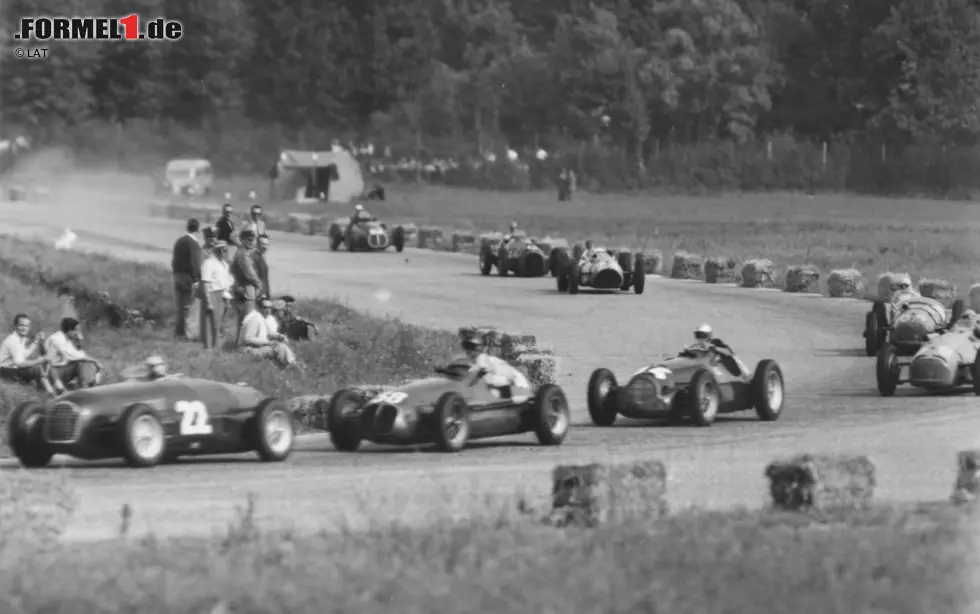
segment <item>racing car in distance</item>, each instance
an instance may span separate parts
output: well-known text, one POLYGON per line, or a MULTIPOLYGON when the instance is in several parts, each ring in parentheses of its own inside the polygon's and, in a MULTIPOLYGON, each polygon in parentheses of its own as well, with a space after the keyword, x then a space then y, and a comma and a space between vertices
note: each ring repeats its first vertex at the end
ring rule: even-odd
POLYGON ((942 302, 936 299, 922 296, 915 291, 904 290, 896 293, 890 301, 876 300, 866 315, 864 335, 867 357, 875 356, 885 344, 890 344, 900 356, 909 356, 914 355, 927 339, 927 335, 947 329, 959 320, 964 310, 964 302, 958 299, 954 302, 950 314, 942 302))
POLYGON ((482 238, 479 255, 479 266, 481 274, 485 276, 489 275, 495 266, 499 276, 506 277, 510 271, 517 277, 540 277, 549 273, 548 263, 550 258, 524 234, 517 234, 508 241, 482 238))
POLYGON ((683 350, 676 356, 643 368, 632 375, 625 386, 620 387, 614 374, 606 368, 596 369, 591 375, 587 389, 587 403, 592 422, 597 426, 611 426, 619 415, 634 419, 663 419, 678 422, 688 417, 695 426, 710 426, 720 414, 754 409, 762 421, 776 421, 782 413, 785 389, 782 372, 778 364, 770 359, 760 360, 753 374, 738 358, 718 354, 711 348, 694 345, 683 350))
POLYGON ((403 225, 390 228, 385 224, 374 219, 351 224, 349 218, 341 218, 333 222, 328 230, 331 251, 337 251, 342 243, 348 251, 385 251, 388 247, 393 246, 397 252, 402 252, 405 245, 405 231, 403 225))
POLYGON ((557 385, 546 384, 533 391, 525 377, 503 395, 481 381, 481 373, 472 371, 466 361, 456 361, 436 369, 435 376, 419 380, 366 397, 354 389, 340 389, 329 399, 325 410, 330 439, 336 449, 343 452, 356 451, 363 440, 381 444, 402 446, 434 444, 444 452, 457 452, 472 440, 533 432, 541 445, 558 446, 565 440, 570 423, 570 413, 564 392, 557 385))
POLYGON ((906 384, 930 392, 949 390, 970 384, 976 394, 980 396, 980 364, 978 360, 980 349, 980 317, 973 310, 968 310, 946 331, 931 334, 929 339, 910 357, 901 355, 898 349, 890 343, 883 344, 877 355, 876 372, 877 386, 881 396, 892 397, 899 385, 906 384), (903 370, 906 374, 903 379, 903 370))
POLYGON ((202 379, 171 376, 153 381, 128 381, 64 393, 45 404, 29 400, 15 408, 9 418, 9 444, 14 454, 25 467, 45 467, 56 453, 87 460, 122 458, 132 467, 149 467, 184 456, 230 454, 256 451, 262 461, 281 461, 287 458, 293 447, 292 415, 285 403, 243 384, 229 384, 202 379))
POLYGON ((581 287, 589 287, 600 290, 628 291, 631 287, 636 295, 643 294, 645 284, 645 271, 642 256, 626 250, 613 251, 602 248, 583 249, 577 244, 570 257, 565 251, 559 252, 557 283, 558 291, 576 295, 581 287))

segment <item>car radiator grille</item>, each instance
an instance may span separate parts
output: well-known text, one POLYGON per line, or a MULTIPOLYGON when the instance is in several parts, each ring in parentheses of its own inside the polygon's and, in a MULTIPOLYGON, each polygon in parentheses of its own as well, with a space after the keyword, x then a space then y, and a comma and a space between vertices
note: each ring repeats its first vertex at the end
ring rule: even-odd
POLYGON ((609 269, 605 269, 596 274, 593 279, 593 286, 598 289, 619 289, 622 283, 622 278, 616 270, 609 269))
POLYGON ((636 407, 648 407, 656 401, 659 395, 658 385, 647 377, 638 377, 629 384, 627 391, 627 402, 636 407))
POLYGON ((368 244, 372 247, 379 248, 387 246, 388 242, 388 237, 384 234, 368 234, 368 244))
POLYGON ((397 408, 390 405, 384 405, 380 406, 372 405, 364 409, 361 415, 361 422, 362 428, 368 432, 380 435, 388 434, 392 429, 398 414, 397 408))
POLYGON ((51 411, 47 414, 45 428, 48 441, 59 443, 70 443, 76 441, 78 434, 77 432, 79 420, 79 413, 71 403, 61 402, 55 404, 51 411))

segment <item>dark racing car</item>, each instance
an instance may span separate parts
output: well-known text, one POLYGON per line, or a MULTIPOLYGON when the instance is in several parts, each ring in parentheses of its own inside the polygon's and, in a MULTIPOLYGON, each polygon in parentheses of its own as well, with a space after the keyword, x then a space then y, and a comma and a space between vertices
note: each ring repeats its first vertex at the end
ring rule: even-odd
POLYGON ((499 395, 482 381, 479 372, 472 372, 467 362, 454 362, 436 370, 436 375, 366 397, 355 389, 342 389, 332 396, 326 409, 326 421, 332 443, 337 450, 348 452, 357 450, 363 440, 390 445, 411 445, 434 444, 447 453, 459 451, 471 440, 533 432, 541 445, 560 445, 566 437, 570 422, 568 404, 561 387, 548 383, 533 391, 526 380, 499 395))
POLYGON ((389 247, 394 247, 397 252, 402 252, 405 245, 405 231, 403 225, 390 228, 385 224, 373 219, 351 223, 347 220, 339 220, 330 225, 328 232, 331 250, 336 252, 343 243, 348 251, 384 251, 389 247))
POLYGON ((535 244, 524 234, 518 234, 508 241, 485 238, 481 240, 479 259, 479 268, 482 275, 487 276, 491 273, 492 268, 496 267, 499 276, 504 277, 511 273, 519 277, 540 277, 549 273, 549 258, 539 246, 535 244))
POLYGON ((620 387, 614 374, 606 368, 596 369, 590 377, 587 392, 588 407, 593 423, 598 426, 611 426, 619 414, 634 419, 664 419, 679 421, 688 418, 697 426, 710 426, 719 414, 755 409, 761 421, 775 421, 781 415, 784 398, 784 384, 781 369, 774 360, 761 360, 753 373, 738 359, 698 345, 687 348, 674 357, 644 368, 634 374, 625 386, 620 387))
POLYGON ((281 461, 287 458, 293 447, 292 415, 284 402, 264 395, 251 387, 192 378, 171 377, 150 381, 131 381, 68 392, 49 401, 46 405, 34 401, 22 402, 9 417, 9 444, 15 455, 25 467, 45 467, 56 453, 87 460, 122 458, 133 467, 148 467, 183 456, 227 454, 255 451, 263 461, 281 461))

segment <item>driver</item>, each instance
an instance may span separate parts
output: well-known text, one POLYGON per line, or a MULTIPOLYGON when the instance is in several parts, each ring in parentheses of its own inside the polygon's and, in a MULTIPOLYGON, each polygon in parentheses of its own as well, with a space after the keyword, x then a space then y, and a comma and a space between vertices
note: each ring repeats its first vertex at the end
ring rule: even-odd
POLYGON ((593 241, 589 239, 585 241, 585 249, 582 256, 583 259, 593 260, 597 257, 597 253, 594 247, 593 241))
POLYGON ((515 221, 510 221, 508 233, 504 235, 503 242, 507 243, 511 241, 519 231, 518 223, 515 221))
POLYGON ((720 359, 725 367, 738 376, 743 375, 743 370, 731 347, 726 343, 720 339, 714 338, 711 326, 707 324, 703 324, 693 333, 696 341, 695 346, 705 350, 709 350, 718 354, 720 359))
POLYGON ((368 212, 364 208, 362 204, 356 204, 354 214, 350 217, 350 222, 353 226, 362 222, 374 221, 375 218, 368 212))
MULTIPOLYGON (((481 373, 480 377, 490 388, 501 389, 508 389, 520 380, 521 374, 513 367, 505 361, 486 352, 486 340, 484 336, 475 332, 470 332, 465 335, 462 341, 462 348, 471 363, 471 370, 476 370, 481 373)), ((503 396, 510 397, 510 390, 501 390, 503 396)))

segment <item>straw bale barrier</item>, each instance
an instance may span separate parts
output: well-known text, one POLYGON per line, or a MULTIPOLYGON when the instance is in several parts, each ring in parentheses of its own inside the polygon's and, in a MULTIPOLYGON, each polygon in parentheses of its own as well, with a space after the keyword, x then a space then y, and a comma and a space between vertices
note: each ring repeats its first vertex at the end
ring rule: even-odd
POLYGON ((954 503, 959 504, 969 503, 975 501, 980 493, 980 450, 960 451, 957 455, 957 475, 951 499, 954 503))
POLYGON ((24 201, 28 200, 29 192, 28 190, 20 186, 10 186, 7 192, 7 199, 12 202, 24 201))
POLYGON ((868 282, 861 272, 856 269, 836 269, 831 271, 827 279, 828 293, 831 298, 857 298, 862 297, 867 289, 868 282))
POLYGON ((466 251, 475 251, 477 244, 477 235, 470 231, 453 231, 451 235, 451 251, 455 252, 466 251))
POLYGON ((735 278, 736 262, 730 258, 720 258, 710 258, 705 262, 704 269, 704 275, 706 283, 734 283, 735 278))
POLYGON ((947 308, 951 308, 956 299, 956 294, 957 290, 955 285, 949 281, 937 279, 922 279, 919 283, 919 289, 922 296, 935 299, 939 301, 947 308))
POLYGON ((670 277, 674 279, 702 279, 704 276, 704 260, 702 256, 681 251, 674 254, 670 277))
POLYGON ((770 481, 770 492, 774 507, 789 510, 799 510, 812 507, 818 509, 836 507, 864 507, 872 500, 876 483, 876 470, 874 465, 866 456, 850 456, 844 455, 832 456, 804 454, 793 458, 770 463, 764 473, 770 481))
POLYGON ((644 251, 639 254, 644 266, 644 274, 663 275, 663 255, 661 251, 657 250, 653 250, 651 251, 644 251))
POLYGON ((768 259, 761 258, 759 259, 751 259, 744 264, 741 270, 741 286, 745 288, 770 288, 775 286, 776 282, 773 262, 768 259))
POLYGON ((536 388, 546 384, 556 384, 559 367, 559 358, 551 353, 548 354, 536 352, 534 353, 526 353, 520 354, 512 361, 518 369, 523 370, 532 386, 536 388))
POLYGON ((157 200, 150 204, 150 215, 154 217, 166 217, 168 218, 175 217, 171 215, 171 204, 169 201, 157 200))
POLYGON ((606 523, 634 520, 646 521, 657 518, 666 512, 667 470, 661 461, 643 461, 629 464, 606 465, 602 464, 578 465, 559 465, 553 470, 552 509, 548 521, 555 526, 579 526, 592 527, 606 523))
POLYGON ((274 210, 270 211, 266 210, 263 216, 268 230, 283 231, 289 231, 290 223, 289 214, 279 211, 274 210))
POLYGON ((441 228, 430 226, 422 226, 418 228, 417 239, 417 247, 425 249, 438 249, 442 246, 444 234, 441 228))
POLYGON ((519 355, 529 353, 537 353, 537 341, 535 336, 531 335, 515 333, 504 333, 499 336, 499 342, 498 346, 500 353, 500 357, 508 361, 514 361, 519 355))
POLYGON ((788 268, 786 275, 785 284, 784 288, 786 292, 793 293, 820 293, 820 272, 818 268, 812 265, 805 264, 803 265, 794 265, 788 268))
POLYGON ((418 225, 412 222, 408 223, 400 224, 403 229, 405 240, 407 244, 412 241, 416 241, 417 243, 417 238, 419 229, 418 225))
POLYGON ((288 214, 288 220, 287 231, 291 233, 306 234, 313 234, 312 227, 313 216, 310 213, 296 212, 288 214))

